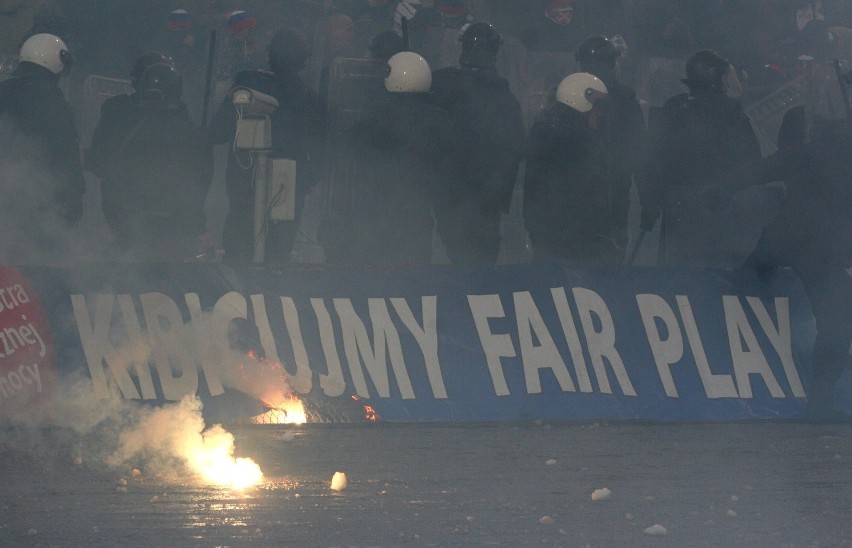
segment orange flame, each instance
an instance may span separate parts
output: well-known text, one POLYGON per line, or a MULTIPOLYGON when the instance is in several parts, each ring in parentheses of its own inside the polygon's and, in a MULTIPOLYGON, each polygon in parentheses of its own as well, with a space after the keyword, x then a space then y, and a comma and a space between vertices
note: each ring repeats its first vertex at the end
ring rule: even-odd
MULTIPOLYGON (((364 421, 373 423, 378 422, 379 418, 378 414, 372 406, 365 404, 361 404, 364 411, 364 421)), ((362 399, 358 396, 353 394, 352 399, 355 401, 359 401, 362 399)))

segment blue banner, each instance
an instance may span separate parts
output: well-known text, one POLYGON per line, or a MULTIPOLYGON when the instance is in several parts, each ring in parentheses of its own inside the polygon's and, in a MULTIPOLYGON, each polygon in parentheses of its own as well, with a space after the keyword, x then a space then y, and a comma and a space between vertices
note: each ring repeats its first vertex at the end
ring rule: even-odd
MULTIPOLYGON (((625 267, 579 268, 555 262, 466 269, 440 266, 418 269, 382 270, 229 268, 220 264, 98 264, 65 268, 25 267, 4 269, 4 293, 43 307, 47 326, 37 328, 18 313, 0 318, 8 333, 22 329, 37 356, 41 341, 49 341, 61 379, 80 377, 90 383, 93 399, 117 394, 127 399, 153 403, 176 400, 196 392, 217 420, 256 414, 291 394, 317 409, 365 409, 385 421, 634 420, 655 421, 717 421, 802 417, 809 381, 814 325, 808 303, 796 276, 784 269, 765 281, 749 271, 625 267)), ((9 361, 8 347, 0 366, 0 398, 14 398, 13 385, 35 390, 33 359, 9 361)), ((847 403, 852 390, 845 376, 839 397, 847 403)), ((49 357, 41 357, 41 371, 50 371, 49 357)))

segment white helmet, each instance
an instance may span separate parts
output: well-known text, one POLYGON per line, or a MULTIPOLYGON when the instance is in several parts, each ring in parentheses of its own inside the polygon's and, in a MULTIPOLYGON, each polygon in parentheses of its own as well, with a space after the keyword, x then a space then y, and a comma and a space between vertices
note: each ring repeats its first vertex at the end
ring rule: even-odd
POLYGON ((563 79, 561 83, 557 86, 556 97, 557 101, 566 105, 580 112, 587 112, 591 110, 595 101, 608 93, 607 89, 603 82, 597 77, 589 73, 579 72, 570 75, 563 79))
POLYGON ((426 60, 419 54, 409 51, 403 51, 394 55, 388 60, 389 72, 385 80, 385 87, 387 91, 392 92, 410 93, 415 92, 427 92, 431 89, 432 77, 431 70, 426 60))
POLYGON ((70 66, 70 55, 67 45, 58 37, 51 34, 42 33, 34 35, 26 40, 21 47, 19 57, 19 62, 28 62, 36 64, 48 69, 55 74, 60 74, 70 66))

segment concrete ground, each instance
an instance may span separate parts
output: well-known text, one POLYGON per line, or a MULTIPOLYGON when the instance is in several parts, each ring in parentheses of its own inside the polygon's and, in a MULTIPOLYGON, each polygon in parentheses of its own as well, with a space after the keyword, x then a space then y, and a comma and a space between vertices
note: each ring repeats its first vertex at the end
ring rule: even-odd
POLYGON ((0 545, 19 546, 484 546, 852 546, 852 426, 791 423, 732 423, 728 424, 488 425, 332 425, 239 427, 235 430, 237 455, 254 458, 265 474, 264 484, 241 493, 202 485, 190 479, 166 480, 146 473, 134 478, 127 470, 101 467, 93 461, 71 458, 85 448, 70 436, 53 432, 38 436, 0 435, 0 545), (345 472, 349 484, 343 491, 331 491, 329 484, 336 471, 345 472))

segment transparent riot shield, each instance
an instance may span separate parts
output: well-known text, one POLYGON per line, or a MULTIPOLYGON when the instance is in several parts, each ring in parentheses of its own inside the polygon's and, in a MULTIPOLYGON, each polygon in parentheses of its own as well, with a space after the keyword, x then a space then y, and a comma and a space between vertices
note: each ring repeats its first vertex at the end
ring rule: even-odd
POLYGON ((768 95, 745 108, 745 113, 749 118, 760 143, 762 155, 767 156, 777 151, 777 137, 784 116, 789 109, 799 106, 804 105, 808 86, 807 77, 803 75, 780 87, 768 95))
POLYGON ((356 170, 356 158, 350 154, 340 153, 338 145, 346 131, 363 118, 383 95, 387 65, 385 61, 369 59, 350 59, 338 58, 333 61, 329 69, 327 147, 328 160, 325 164, 322 185, 322 221, 319 229, 319 240, 329 262, 339 262, 344 255, 343 243, 351 225, 359 192, 357 180, 353 176, 356 170))
POLYGON ((90 75, 85 78, 83 85, 82 112, 79 129, 81 143, 86 147, 90 144, 92 135, 100 117, 100 109, 105 100, 114 96, 133 93, 130 80, 94 75, 90 75))
POLYGON ((784 186, 778 182, 749 188, 735 194, 731 202, 722 208, 709 207, 707 195, 712 185, 676 185, 669 187, 663 217, 659 264, 667 266, 683 266, 733 268, 740 266, 754 248, 764 227, 777 215, 784 195, 784 186))

